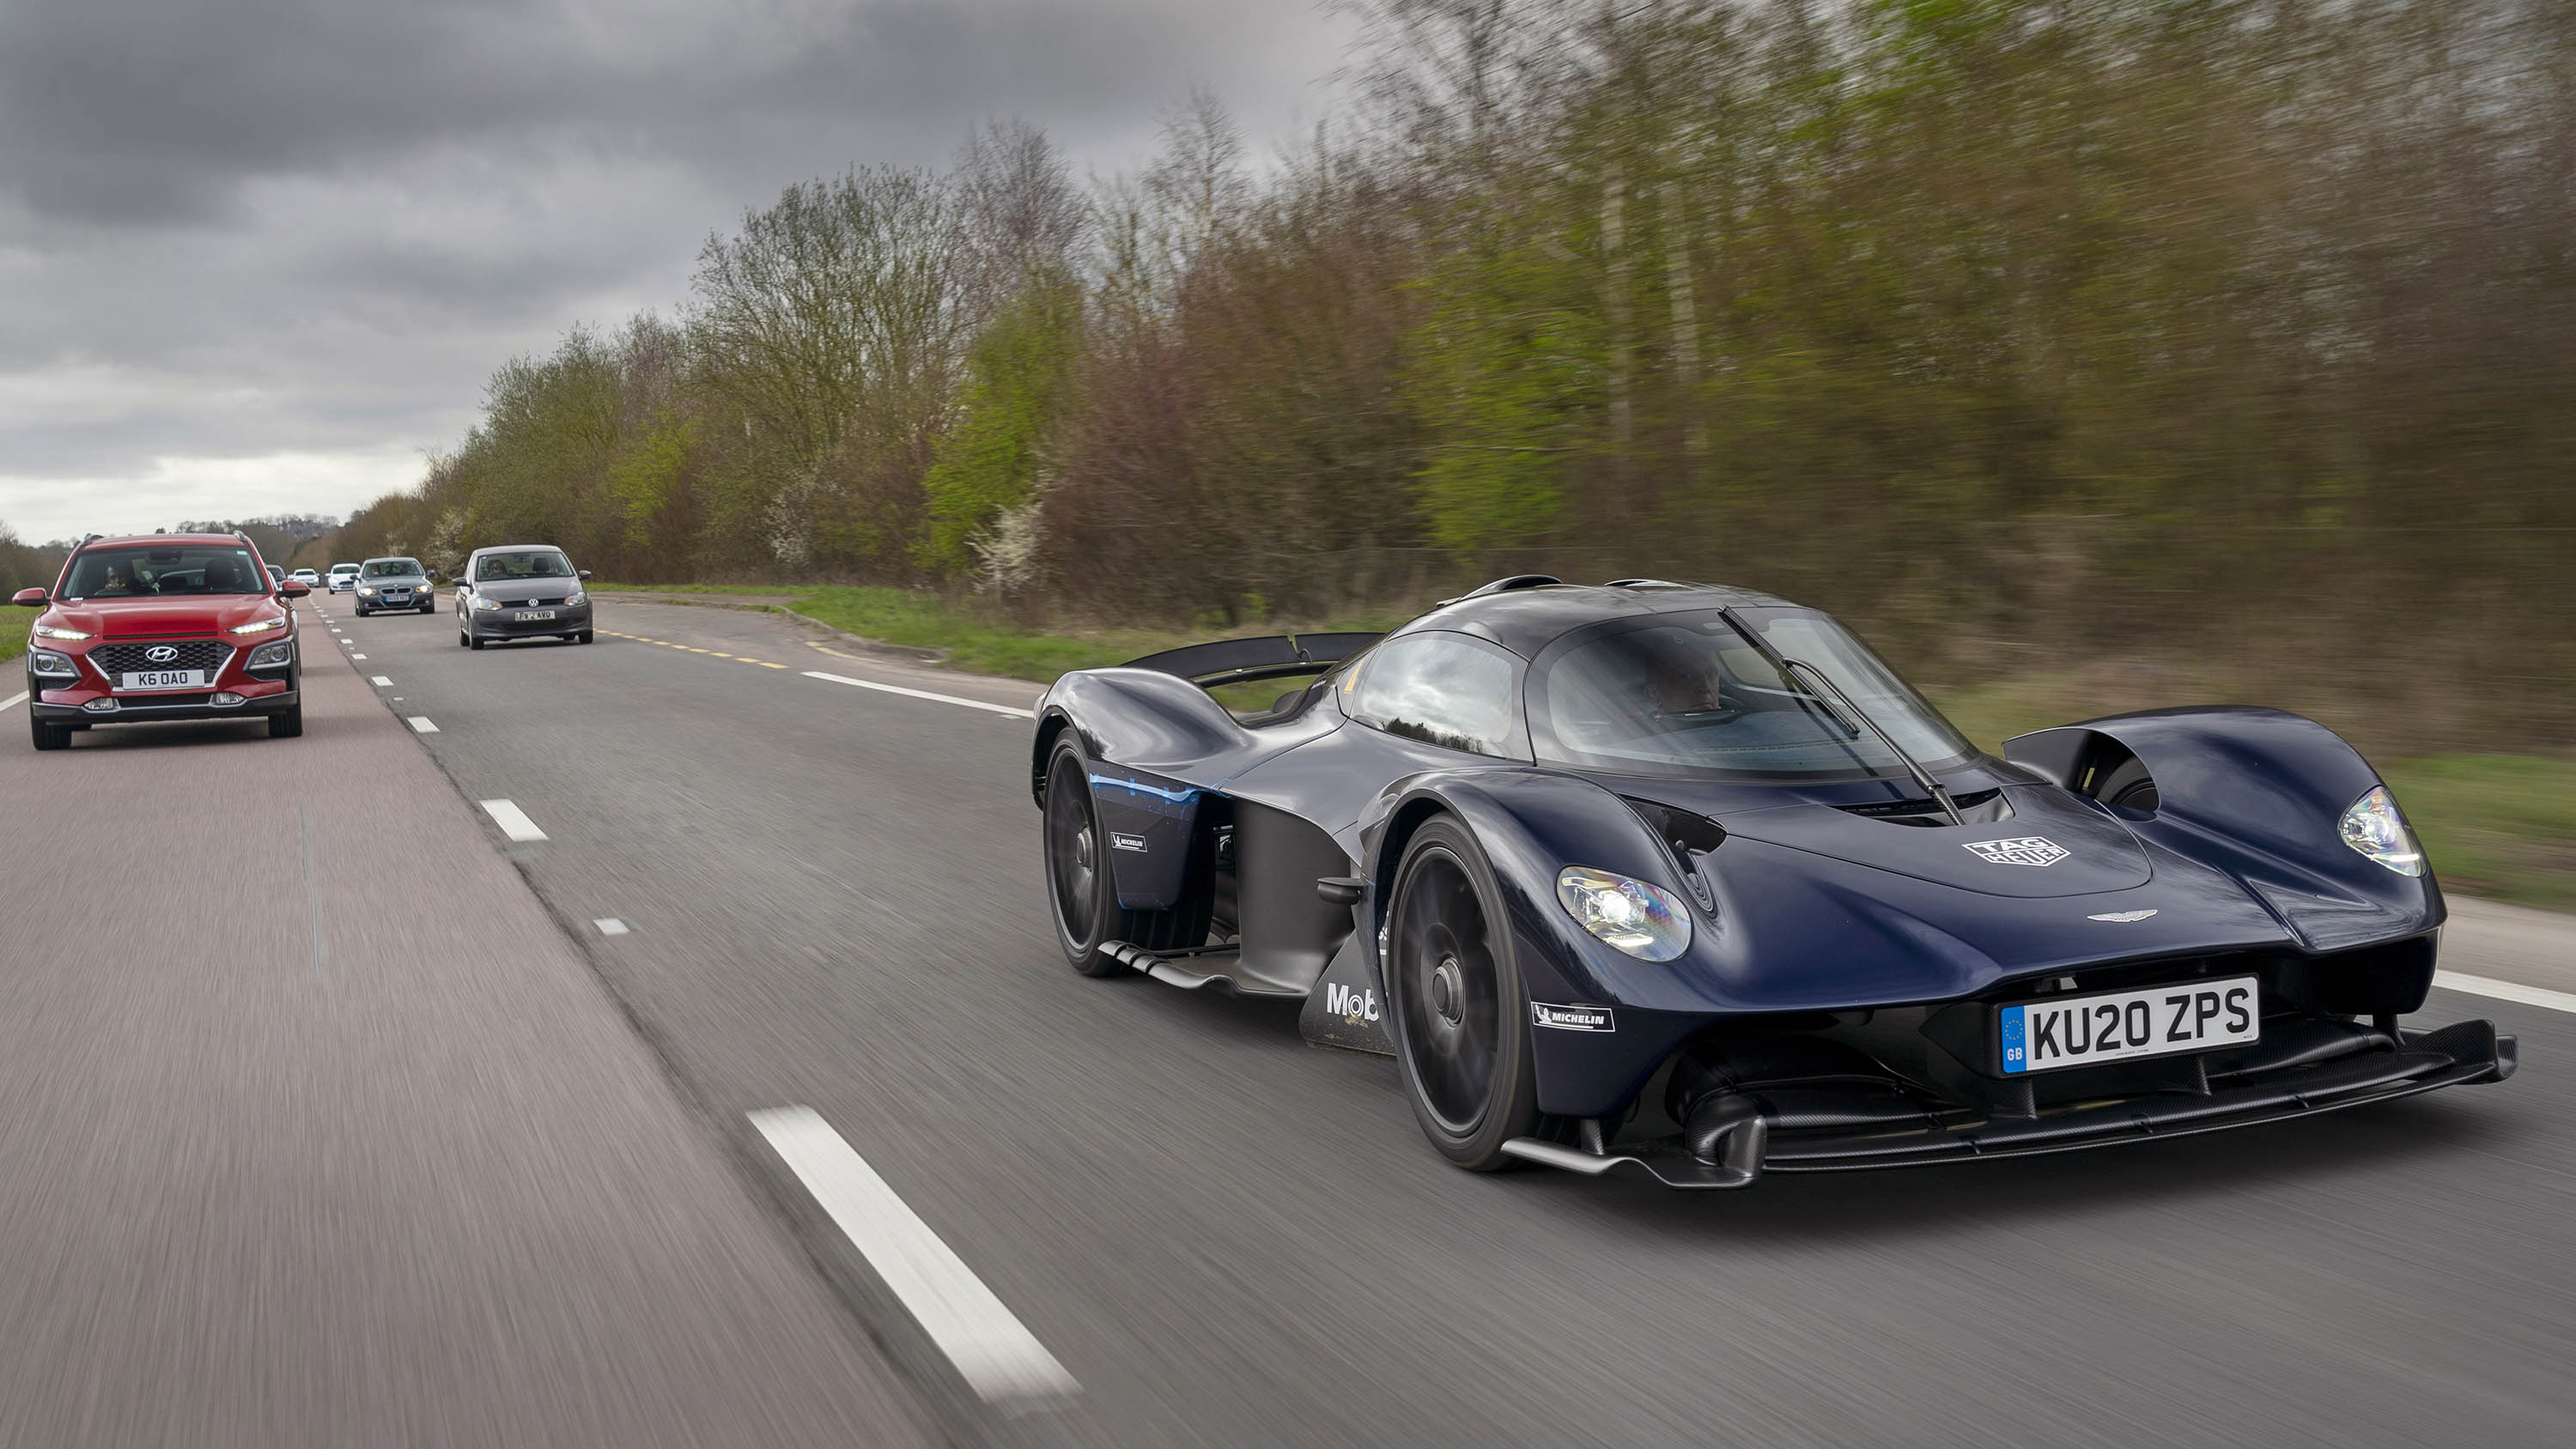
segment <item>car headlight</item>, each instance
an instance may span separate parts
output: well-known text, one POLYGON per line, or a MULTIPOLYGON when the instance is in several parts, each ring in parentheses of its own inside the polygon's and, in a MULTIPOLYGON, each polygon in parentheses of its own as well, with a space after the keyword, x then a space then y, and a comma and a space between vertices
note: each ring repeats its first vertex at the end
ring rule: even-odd
POLYGON ((70 656, 46 650, 33 649, 28 652, 28 669, 31 674, 48 677, 77 677, 77 666, 70 656))
POLYGON ((477 596, 472 603, 472 608, 477 611, 486 611, 493 610, 499 607, 496 601, 489 598, 477 596))
POLYGON ((37 623, 32 630, 33 637, 75 641, 88 640, 94 636, 86 632, 37 623))
POLYGON ((1557 878, 1557 895, 1564 908, 1595 937, 1627 954, 1649 961, 1668 961, 1678 956, 1690 945, 1691 924, 1678 899, 1664 889, 1640 880, 1586 867, 1566 867, 1557 878))
POLYGON ((230 627, 226 632, 239 636, 257 635, 286 627, 288 620, 284 615, 273 618, 230 627))
POLYGON ((2425 866, 2423 853, 2386 786, 2376 786, 2347 809, 2340 822, 2339 832, 2345 844, 2386 868, 2408 877, 2422 876, 2425 866))
POLYGON ((373 595, 377 590, 372 586, 359 586, 356 591, 362 595, 373 595))
POLYGON ((567 606, 576 606, 588 603, 586 593, 577 589, 566 596, 563 603, 567 606))
POLYGON ((252 652, 246 664, 246 668, 257 669, 283 666, 292 660, 292 640, 275 640, 258 646, 252 652))

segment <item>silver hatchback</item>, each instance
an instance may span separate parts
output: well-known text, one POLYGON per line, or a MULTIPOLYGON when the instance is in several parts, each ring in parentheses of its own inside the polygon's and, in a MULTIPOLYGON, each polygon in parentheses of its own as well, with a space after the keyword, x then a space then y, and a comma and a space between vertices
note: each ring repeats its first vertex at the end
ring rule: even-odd
POLYGON ((590 573, 575 569, 560 549, 551 546, 515 545, 474 550, 454 584, 460 646, 481 650, 491 641, 553 636, 586 645, 593 639, 592 606, 582 582, 590 573))

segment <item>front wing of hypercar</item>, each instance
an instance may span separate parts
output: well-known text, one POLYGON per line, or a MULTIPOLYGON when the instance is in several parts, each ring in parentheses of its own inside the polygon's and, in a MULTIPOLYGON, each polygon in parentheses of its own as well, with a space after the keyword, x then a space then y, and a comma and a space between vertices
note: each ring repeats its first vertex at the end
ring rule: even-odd
MULTIPOLYGON (((1375 912, 1410 827, 1437 811, 1467 820, 1496 870, 1527 995, 1541 1112, 1581 1124, 1572 1141, 1520 1140, 1516 1155, 1583 1172, 1637 1169, 1675 1186, 1743 1186, 1765 1171, 1834 1170, 2081 1148, 2265 1122, 2511 1074, 2515 1044, 2479 1021, 2422 1034, 2396 1025, 2428 991, 2441 908, 2428 880, 2378 895, 2386 929, 2373 938, 2320 947, 2245 878, 2243 861, 2279 852, 2239 835, 2226 850, 2191 852, 2188 829, 2150 838, 2104 807, 2023 772, 1996 773, 2003 824, 1898 824, 1809 799, 1788 808, 1728 808, 1742 796, 1526 770, 1419 777, 1362 821, 1375 912), (2243 983, 2254 1031, 2217 1049, 2160 1051, 2035 1069, 2008 1061, 2007 1020, 2031 1019, 2036 1003, 2180 998, 2182 1009, 2217 982, 2243 983), (1556 903, 1556 875, 1569 865, 1610 871, 1662 886, 1690 912, 1693 939, 1677 960, 1644 962, 1591 937, 1556 903), (1996 841, 2057 840, 2100 857, 2086 869, 1987 860, 1996 841)), ((2305 867, 2310 887, 2339 861, 2305 867)), ((1374 915, 1361 944, 1376 951, 1374 915)))

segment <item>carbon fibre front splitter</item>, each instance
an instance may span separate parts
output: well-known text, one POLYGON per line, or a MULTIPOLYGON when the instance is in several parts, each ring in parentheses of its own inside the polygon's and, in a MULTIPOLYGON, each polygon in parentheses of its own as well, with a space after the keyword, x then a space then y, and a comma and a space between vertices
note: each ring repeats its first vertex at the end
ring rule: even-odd
POLYGON ((1677 1190, 1750 1187, 1763 1173, 1844 1171, 2067 1152, 2254 1126, 2412 1096, 2451 1085, 2504 1081, 2518 1065, 2516 1038, 2498 1035, 2491 1022, 2473 1019, 2432 1032, 2406 1032, 2400 1049, 2338 1059, 2201 1094, 2173 1093, 2091 1105, 2029 1119, 1995 1119, 1964 1113, 1935 1115, 1918 1128, 1860 1133, 1770 1133, 1758 1168, 1704 1161, 1684 1150, 1677 1137, 1598 1154, 1535 1138, 1512 1139, 1501 1150, 1517 1158, 1588 1175, 1637 1174, 1677 1190))

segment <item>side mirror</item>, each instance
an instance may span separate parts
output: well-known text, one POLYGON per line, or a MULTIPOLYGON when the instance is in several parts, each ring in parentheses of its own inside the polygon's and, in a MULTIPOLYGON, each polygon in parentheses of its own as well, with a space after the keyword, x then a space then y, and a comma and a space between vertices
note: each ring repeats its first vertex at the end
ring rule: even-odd
POLYGON ((585 580, 592 578, 592 571, 585 569, 576 570, 578 578, 585 580))
POLYGON ((282 597, 291 599, 305 597, 311 593, 310 586, 291 580, 278 586, 278 594, 282 597))
POLYGON ((32 587, 18 591, 10 601, 16 606, 32 608, 42 608, 47 606, 50 600, 47 590, 42 587, 32 587))

